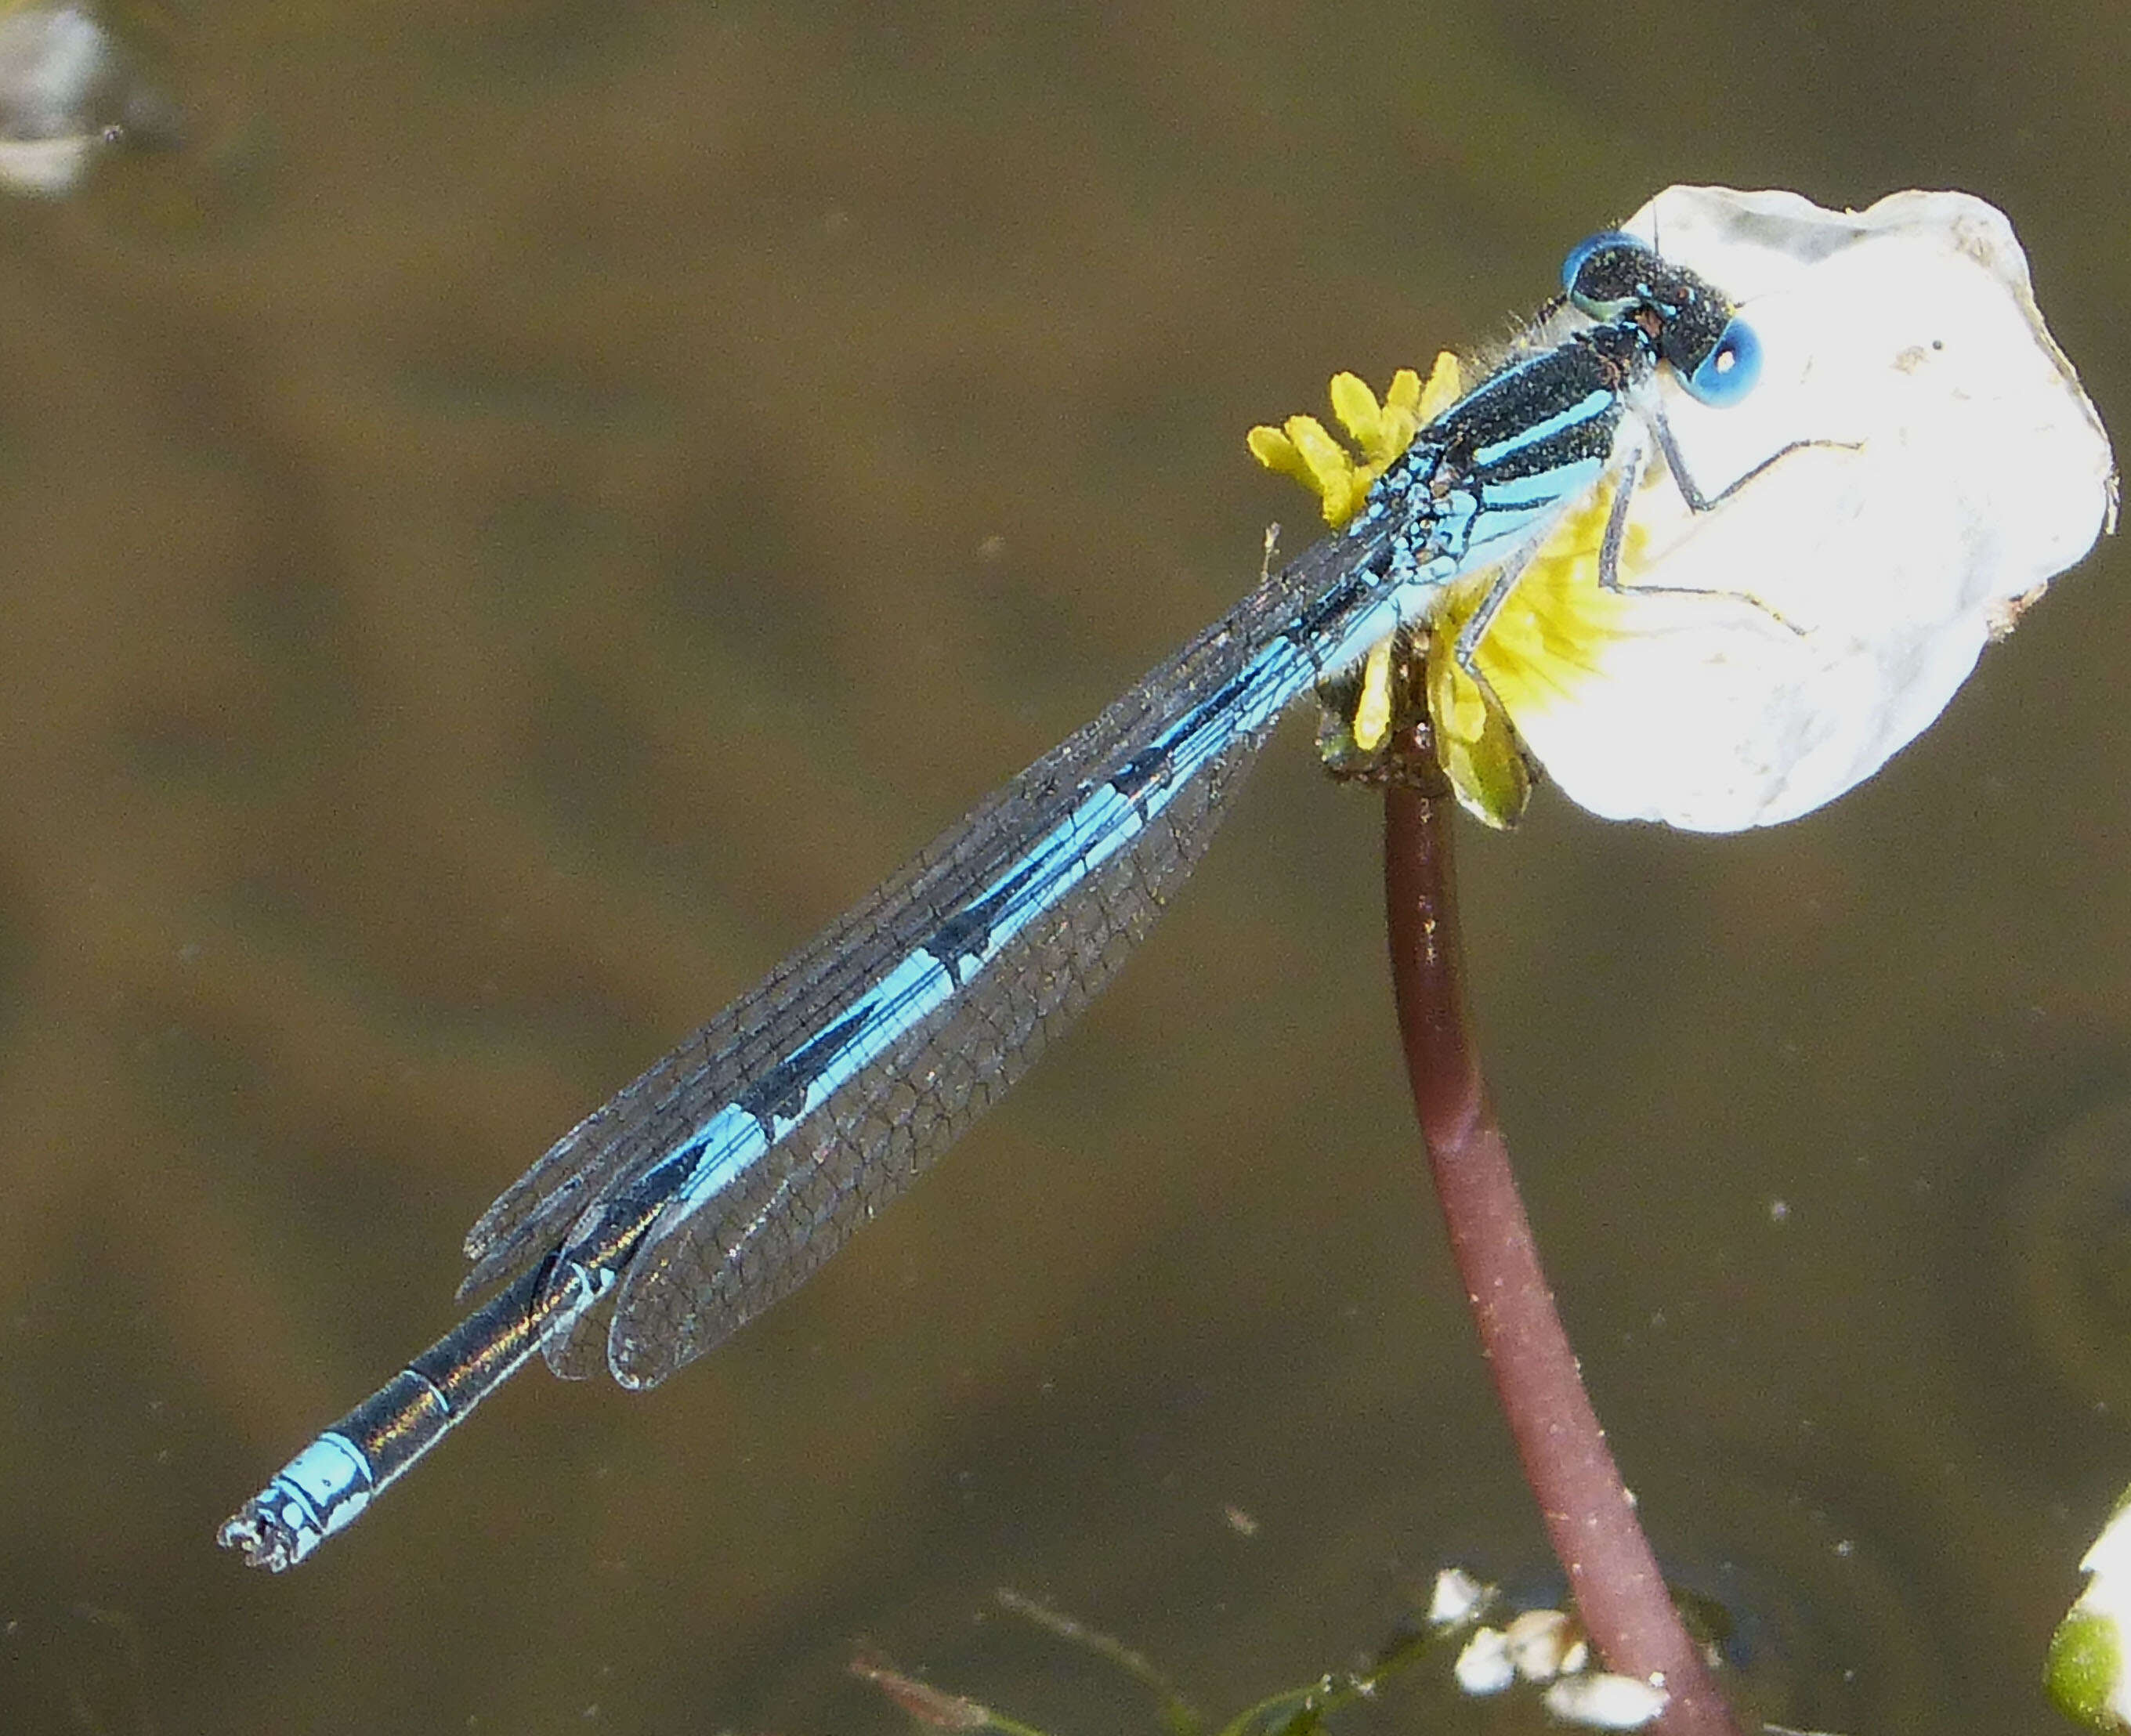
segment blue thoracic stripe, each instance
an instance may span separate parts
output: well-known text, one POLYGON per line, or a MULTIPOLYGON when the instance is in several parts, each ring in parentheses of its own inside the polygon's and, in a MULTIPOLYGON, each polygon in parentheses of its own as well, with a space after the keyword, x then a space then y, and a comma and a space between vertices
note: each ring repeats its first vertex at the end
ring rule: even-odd
POLYGON ((1573 428, 1606 419, 1616 413, 1617 394, 1594 390, 1574 404, 1567 405, 1534 421, 1499 442, 1474 448, 1473 459, 1476 466, 1482 471, 1502 462, 1506 459, 1537 447, 1573 428))
MULTIPOLYGON (((1561 464, 1538 477, 1506 477, 1487 484, 1487 509, 1479 520, 1479 528, 1485 528, 1488 541, 1500 541, 1503 534, 1516 534, 1535 514, 1546 514, 1560 503, 1562 483, 1566 476, 1597 469, 1595 464, 1561 464)), ((1472 541, 1482 541, 1477 532, 1472 541)))
MULTIPOLYGON (((1607 471, 1632 398, 1655 374, 1671 310, 1693 307, 1701 327, 1730 303, 1640 244, 1613 235, 1572 256, 1569 300, 1584 323, 1522 354, 1434 419, 1379 481, 1347 532, 1311 549, 922 854, 913 863, 561 1141, 493 1206, 468 1237, 469 1288, 502 1287, 451 1332, 314 1442, 222 1530, 256 1564, 289 1567, 346 1524, 536 1350, 566 1373, 605 1365, 628 1384, 654 1384, 793 1288, 956 1136, 1099 988, 1190 869, 1276 719, 1322 675, 1348 667, 1401 625, 1424 624, 1453 580, 1490 573, 1496 599, 1562 513, 1588 497, 1607 471), (1621 306, 1624 280, 1644 299, 1621 306)), ((1720 317, 1706 334, 1707 353, 1724 340, 1720 317)))
POLYGON ((1496 542, 1524 531, 1535 516, 1550 517, 1561 500, 1564 483, 1576 482, 1578 494, 1595 482, 1604 465, 1596 459, 1559 464, 1551 471, 1534 476, 1502 478, 1488 482, 1485 505, 1487 508, 1470 546, 1496 542))

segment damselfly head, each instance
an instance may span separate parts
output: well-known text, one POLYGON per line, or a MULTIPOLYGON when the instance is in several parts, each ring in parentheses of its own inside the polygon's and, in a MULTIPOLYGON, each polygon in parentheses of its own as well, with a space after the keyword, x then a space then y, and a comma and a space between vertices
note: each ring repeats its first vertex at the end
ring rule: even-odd
POLYGON ((1647 242, 1621 231, 1607 231, 1590 237, 1571 250, 1563 265, 1563 290, 1577 308, 1595 319, 1611 322, 1648 301, 1653 268, 1660 272, 1669 270, 1647 242))
POLYGON ((1610 231, 1593 236, 1571 250, 1564 265, 1564 290, 1573 304, 1593 319, 1611 322, 1630 318, 1642 325, 1691 396, 1712 407, 1726 407, 1745 398, 1760 375, 1760 347, 1752 329, 1737 317, 1730 299, 1693 272, 1669 262, 1650 244, 1625 232, 1610 231))

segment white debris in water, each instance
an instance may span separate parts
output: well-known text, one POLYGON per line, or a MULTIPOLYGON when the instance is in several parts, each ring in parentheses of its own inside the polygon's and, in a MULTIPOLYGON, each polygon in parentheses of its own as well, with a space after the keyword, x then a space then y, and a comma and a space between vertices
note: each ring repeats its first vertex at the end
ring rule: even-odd
POLYGON ((1635 1677, 1593 1671, 1563 1677, 1549 1687, 1542 1699, 1549 1713, 1565 1722, 1602 1730, 1634 1730, 1648 1724, 1663 1710, 1669 1697, 1662 1687, 1635 1677))
POLYGON ((1502 1691, 1516 1680, 1516 1671, 1510 1656, 1507 1636, 1492 1626, 1478 1628, 1462 1650, 1453 1667, 1453 1675, 1462 1690, 1469 1695, 1487 1696, 1502 1691))
POLYGON ((1528 1681, 1542 1684, 1580 1667, 1588 1655, 1580 1630, 1568 1614, 1556 1609, 1538 1609, 1522 1612, 1509 1624, 1506 1633, 1509 1653, 1518 1673, 1528 1681))
POLYGON ((162 98, 142 81, 121 45, 89 7, 75 0, 33 0, 0 13, 0 187, 33 195, 57 196, 74 191, 96 157, 125 138, 136 122, 146 119, 152 128, 169 124, 173 117, 162 98))
POLYGON ((1461 1567, 1452 1566, 1441 1570, 1436 1577, 1426 1619, 1438 1628, 1454 1626, 1470 1619, 1494 1596, 1494 1590, 1461 1567))

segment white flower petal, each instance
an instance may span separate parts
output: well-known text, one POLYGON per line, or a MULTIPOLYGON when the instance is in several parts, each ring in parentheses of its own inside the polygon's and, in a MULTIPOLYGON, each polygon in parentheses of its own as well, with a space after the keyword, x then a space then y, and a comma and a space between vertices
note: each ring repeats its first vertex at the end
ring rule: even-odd
POLYGON ((2081 557, 2114 519, 2114 463, 2103 427, 2035 308, 2024 256, 2002 214, 1964 194, 1900 193, 1860 213, 1829 213, 1792 194, 1673 188, 1626 226, 1731 294, 1763 342, 1763 375, 1739 405, 1721 410, 1695 403, 1663 370, 1642 408, 1665 416, 1696 485, 1712 495, 1794 441, 1825 442, 1785 455, 1710 512, 1693 514, 1659 461, 1633 504, 1624 581, 1642 592, 1559 695, 1504 696, 1520 733, 1568 795, 1598 814, 1717 831, 1779 822, 1824 804, 1870 775, 1939 714, 2018 600, 2081 557))

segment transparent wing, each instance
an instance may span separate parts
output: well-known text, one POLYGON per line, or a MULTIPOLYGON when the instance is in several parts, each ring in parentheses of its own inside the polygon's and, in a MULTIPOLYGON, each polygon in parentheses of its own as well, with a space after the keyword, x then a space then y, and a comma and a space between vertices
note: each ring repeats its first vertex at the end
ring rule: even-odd
POLYGON ((654 1384, 804 1280, 1005 1090, 1112 975, 1199 856, 1281 709, 1357 640, 1396 622, 1381 585, 1360 574, 1354 543, 1333 539, 1283 571, 1071 738, 973 811, 844 916, 563 1137, 493 1205, 468 1234, 467 1294, 553 1250, 593 1249, 620 1288, 609 1332, 594 1314, 548 1340, 545 1351, 558 1373, 582 1377, 605 1361, 625 1384, 654 1384), (804 1099, 804 1059, 855 1021, 875 1016, 897 972, 930 948, 1018 896, 1033 849, 1051 839, 1049 874, 1068 889, 955 980, 953 993, 896 1027, 883 1049, 802 1113, 774 1118, 780 1133, 708 1197, 677 1198, 675 1158, 733 1107, 804 1099), (1148 787, 1147 762, 1200 719, 1158 811, 1104 793, 1148 787))

